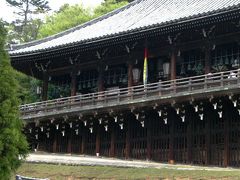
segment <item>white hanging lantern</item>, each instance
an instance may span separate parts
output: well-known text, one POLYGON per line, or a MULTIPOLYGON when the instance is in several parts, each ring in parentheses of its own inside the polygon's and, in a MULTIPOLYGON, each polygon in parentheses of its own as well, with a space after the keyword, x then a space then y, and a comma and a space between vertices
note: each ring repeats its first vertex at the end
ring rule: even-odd
POLYGON ((238 112, 240 116, 240 109, 238 109, 238 112))
POLYGON ((108 130, 108 125, 106 125, 104 126, 106 133, 108 130))
POLYGON ((43 130, 43 125, 41 128, 41 132, 43 132, 44 128, 43 130))
POLYGON ((64 138, 65 134, 65 131, 62 131, 62 135, 64 138))
POLYGON ((235 107, 237 107, 237 100, 233 101, 234 108, 235 107))
POLYGON ((118 120, 118 117, 116 117, 118 116, 114 117, 115 124, 118 120))
POLYGON ((144 128, 145 124, 145 123, 146 122, 142 121, 140 122, 142 127, 144 128))
POLYGON ((99 119, 99 124, 102 124, 102 118, 99 119))
POLYGON ((176 110, 177 115, 178 114, 180 113, 180 109, 178 107, 176 110))
POLYGON ((139 114, 135 114, 137 121, 139 118, 139 114))
POLYGON ((38 134, 36 134, 35 137, 36 140, 38 140, 38 134))
POLYGON ((195 112, 198 112, 198 105, 197 105, 193 108, 195 108, 195 112))
POLYGON ((29 132, 32 133, 32 128, 31 129, 30 127, 29 132))
POLYGON ((167 124, 168 123, 167 120, 168 122, 167 118, 162 119, 164 120, 164 124, 167 124))
POLYGON ((181 116, 182 122, 185 122, 185 116, 181 116))
POLYGON ((79 133, 79 130, 77 128, 75 131, 76 135, 80 134, 79 133))
POLYGON ((93 132, 93 127, 91 127, 89 128, 91 135, 93 132))
POLYGON ((87 121, 84 121, 84 126, 87 126, 87 121))
POLYGON ((216 103, 214 104, 213 105, 215 111, 217 108, 217 103, 216 103))
POLYGON ((120 124, 119 125, 121 130, 123 130, 123 123, 122 123, 120 124))
POLYGON ((72 128, 72 124, 73 126, 72 122, 70 123, 69 124, 70 128, 72 128))
POLYGON ((222 118, 222 111, 220 111, 219 113, 218 111, 219 118, 222 118))
POLYGON ((46 133, 47 138, 49 138, 49 132, 46 133))
POLYGON ((59 124, 56 124, 56 128, 58 131, 59 127, 59 124))
POLYGON ((204 114, 199 114, 200 120, 203 120, 204 114))
POLYGON ((162 116, 162 110, 158 111, 159 118, 160 117, 162 116))

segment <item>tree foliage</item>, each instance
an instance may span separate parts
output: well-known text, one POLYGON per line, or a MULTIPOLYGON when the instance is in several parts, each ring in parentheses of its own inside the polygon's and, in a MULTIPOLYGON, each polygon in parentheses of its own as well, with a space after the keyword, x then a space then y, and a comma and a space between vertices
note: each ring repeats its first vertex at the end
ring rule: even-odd
POLYGON ((19 118, 19 105, 17 97, 17 82, 13 76, 14 73, 12 69, 7 55, 4 50, 5 40, 5 32, 2 25, 0 23, 0 85, 1 83, 0 90, 0 175, 1 179, 7 180, 10 179, 11 173, 16 170, 19 166, 21 162, 20 158, 24 158, 26 155, 28 146, 25 138, 22 133, 22 124, 19 118))
POLYGON ((38 30, 41 24, 41 20, 36 18, 34 20, 32 16, 44 13, 50 10, 50 8, 48 5, 48 1, 44 0, 6 0, 8 4, 9 4, 17 9, 18 10, 14 13, 18 15, 18 18, 10 24, 10 28, 12 29, 12 42, 17 41, 15 40, 22 42, 27 42, 36 39, 38 30))
POLYGON ((82 5, 77 5, 71 6, 67 4, 61 7, 59 11, 55 12, 53 15, 49 16, 46 18, 46 22, 40 27, 39 32, 38 38, 41 38, 49 36, 60 32, 84 23, 92 19, 96 18, 114 10, 127 4, 127 1, 123 1, 118 3, 116 0, 107 0, 93 10, 89 9, 85 9, 82 5))
POLYGON ((90 9, 84 9, 82 5, 77 5, 71 6, 67 4, 65 4, 65 5, 61 7, 59 11, 54 13, 53 15, 47 17, 46 19, 46 23, 43 24, 39 31, 38 39, 39 38, 41 38, 49 36, 60 32, 88 21, 93 18, 92 17, 92 16, 89 10, 90 9))

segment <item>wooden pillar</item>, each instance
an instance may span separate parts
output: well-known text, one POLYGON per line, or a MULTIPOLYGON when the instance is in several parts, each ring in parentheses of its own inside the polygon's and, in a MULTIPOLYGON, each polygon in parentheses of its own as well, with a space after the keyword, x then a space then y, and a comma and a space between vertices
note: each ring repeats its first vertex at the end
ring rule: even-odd
POLYGON ((193 113, 195 112, 190 111, 190 113, 188 115, 189 118, 187 122, 186 121, 187 125, 187 160, 188 164, 192 164, 192 140, 193 132, 192 134, 193 128, 193 118, 194 120, 193 113))
POLYGON ((45 73, 44 71, 43 76, 42 91, 42 101, 46 101, 48 97, 47 98, 48 92, 48 83, 49 77, 46 71, 45 73))
POLYGON ((152 129, 152 124, 150 118, 147 122, 147 160, 151 160, 152 150, 152 133, 151 135, 152 129))
POLYGON ((206 148, 205 146, 206 150, 206 156, 205 163, 206 165, 210 165, 211 163, 210 156, 211 158, 210 154, 211 150, 210 147, 211 143, 210 145, 211 141, 211 124, 212 114, 213 114, 211 109, 210 106, 212 106, 211 104, 209 105, 208 103, 208 106, 206 106, 210 108, 207 108, 206 113, 205 116, 206 116, 205 118, 206 122, 204 123, 206 123, 205 128, 205 137, 206 141, 205 139, 206 145, 205 144, 206 148))
POLYGON ((96 156, 98 152, 100 156, 100 142, 101 130, 99 125, 97 128, 96 141, 96 156))
POLYGON ((98 92, 100 92, 104 91, 104 77, 103 70, 102 66, 99 66, 98 73, 98 92))
POLYGON ((114 124, 112 124, 111 131, 111 136, 110 151, 110 157, 115 157, 115 128, 114 124))
POLYGON ((176 52, 173 50, 171 54, 170 70, 171 75, 170 73, 170 78, 171 80, 175 80, 176 78, 176 61, 177 57, 176 56, 176 52))
POLYGON ((77 91, 77 74, 75 69, 74 69, 71 74, 71 96, 75 96, 77 91))
POLYGON ((53 153, 56 153, 57 151, 57 133, 55 129, 54 128, 54 132, 53 143, 53 153))
POLYGON ((170 135, 169 133, 169 149, 168 160, 169 164, 173 164, 175 163, 174 160, 174 121, 175 117, 174 119, 173 114, 172 114, 168 117, 169 121, 169 127, 170 125, 169 129, 170 127, 169 131, 170 135))
POLYGON ((211 72, 211 52, 209 47, 207 46, 205 49, 205 74, 207 74, 211 72))
POLYGON ((131 149, 130 142, 130 121, 128 118, 127 121, 126 126, 127 124, 126 131, 126 136, 125 151, 125 155, 126 159, 129 159, 130 157, 130 147, 131 149))
POLYGON ((72 151, 72 131, 70 130, 68 138, 67 151, 67 153, 71 153, 72 151))
MULTIPOLYGON (((229 149, 229 118, 227 117, 231 116, 229 114, 224 116, 223 115, 224 121, 224 167, 228 167, 229 165, 230 158, 229 149)), ((226 109, 229 110, 226 106, 223 108, 226 108, 225 111, 226 109)), ((229 113, 229 111, 226 112, 229 113)))
POLYGON ((133 85, 133 65, 131 61, 129 61, 128 64, 128 87, 132 87, 133 85))
POLYGON ((82 136, 81 149, 81 154, 84 154, 85 152, 85 146, 86 136, 86 132, 85 128, 82 128, 82 136))

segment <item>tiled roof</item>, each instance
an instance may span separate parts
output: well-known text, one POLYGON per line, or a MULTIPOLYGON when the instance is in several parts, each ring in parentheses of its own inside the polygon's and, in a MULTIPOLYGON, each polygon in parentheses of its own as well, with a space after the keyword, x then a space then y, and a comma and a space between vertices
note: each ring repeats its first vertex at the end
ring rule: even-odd
POLYGON ((190 19, 193 19, 197 17, 203 17, 211 15, 231 9, 239 8, 240 4, 240 0, 137 0, 121 8, 101 17, 86 23, 53 36, 25 44, 16 46, 10 51, 10 55, 19 54, 25 54, 42 51, 49 49, 53 49, 73 44, 79 44, 83 43, 115 36, 121 34, 126 34, 131 31, 132 32, 142 29, 147 29, 153 26, 159 26, 169 24, 174 21, 174 22, 179 21, 179 22, 190 19))

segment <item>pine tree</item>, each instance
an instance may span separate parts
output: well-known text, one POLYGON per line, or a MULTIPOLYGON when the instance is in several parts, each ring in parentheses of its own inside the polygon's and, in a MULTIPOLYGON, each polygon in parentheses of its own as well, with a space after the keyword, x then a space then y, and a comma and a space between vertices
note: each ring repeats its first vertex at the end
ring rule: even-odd
POLYGON ((13 70, 11 67, 7 53, 4 51, 5 39, 6 33, 0 21, 0 180, 6 180, 10 179, 11 173, 17 169, 20 165, 21 159, 25 157, 27 153, 27 149, 28 147, 27 142, 25 137, 22 133, 22 122, 19 117, 19 107, 18 100, 16 96, 17 92, 17 85, 16 81, 13 77, 13 70))
POLYGON ((13 21, 11 25, 18 36, 16 35, 14 36, 18 38, 16 40, 20 40, 22 42, 27 42, 36 39, 38 30, 41 24, 41 20, 31 17, 34 15, 36 15, 44 13, 50 10, 50 8, 48 5, 48 1, 46 0, 6 0, 8 4, 18 10, 14 13, 18 15, 18 18, 14 21, 13 21))

